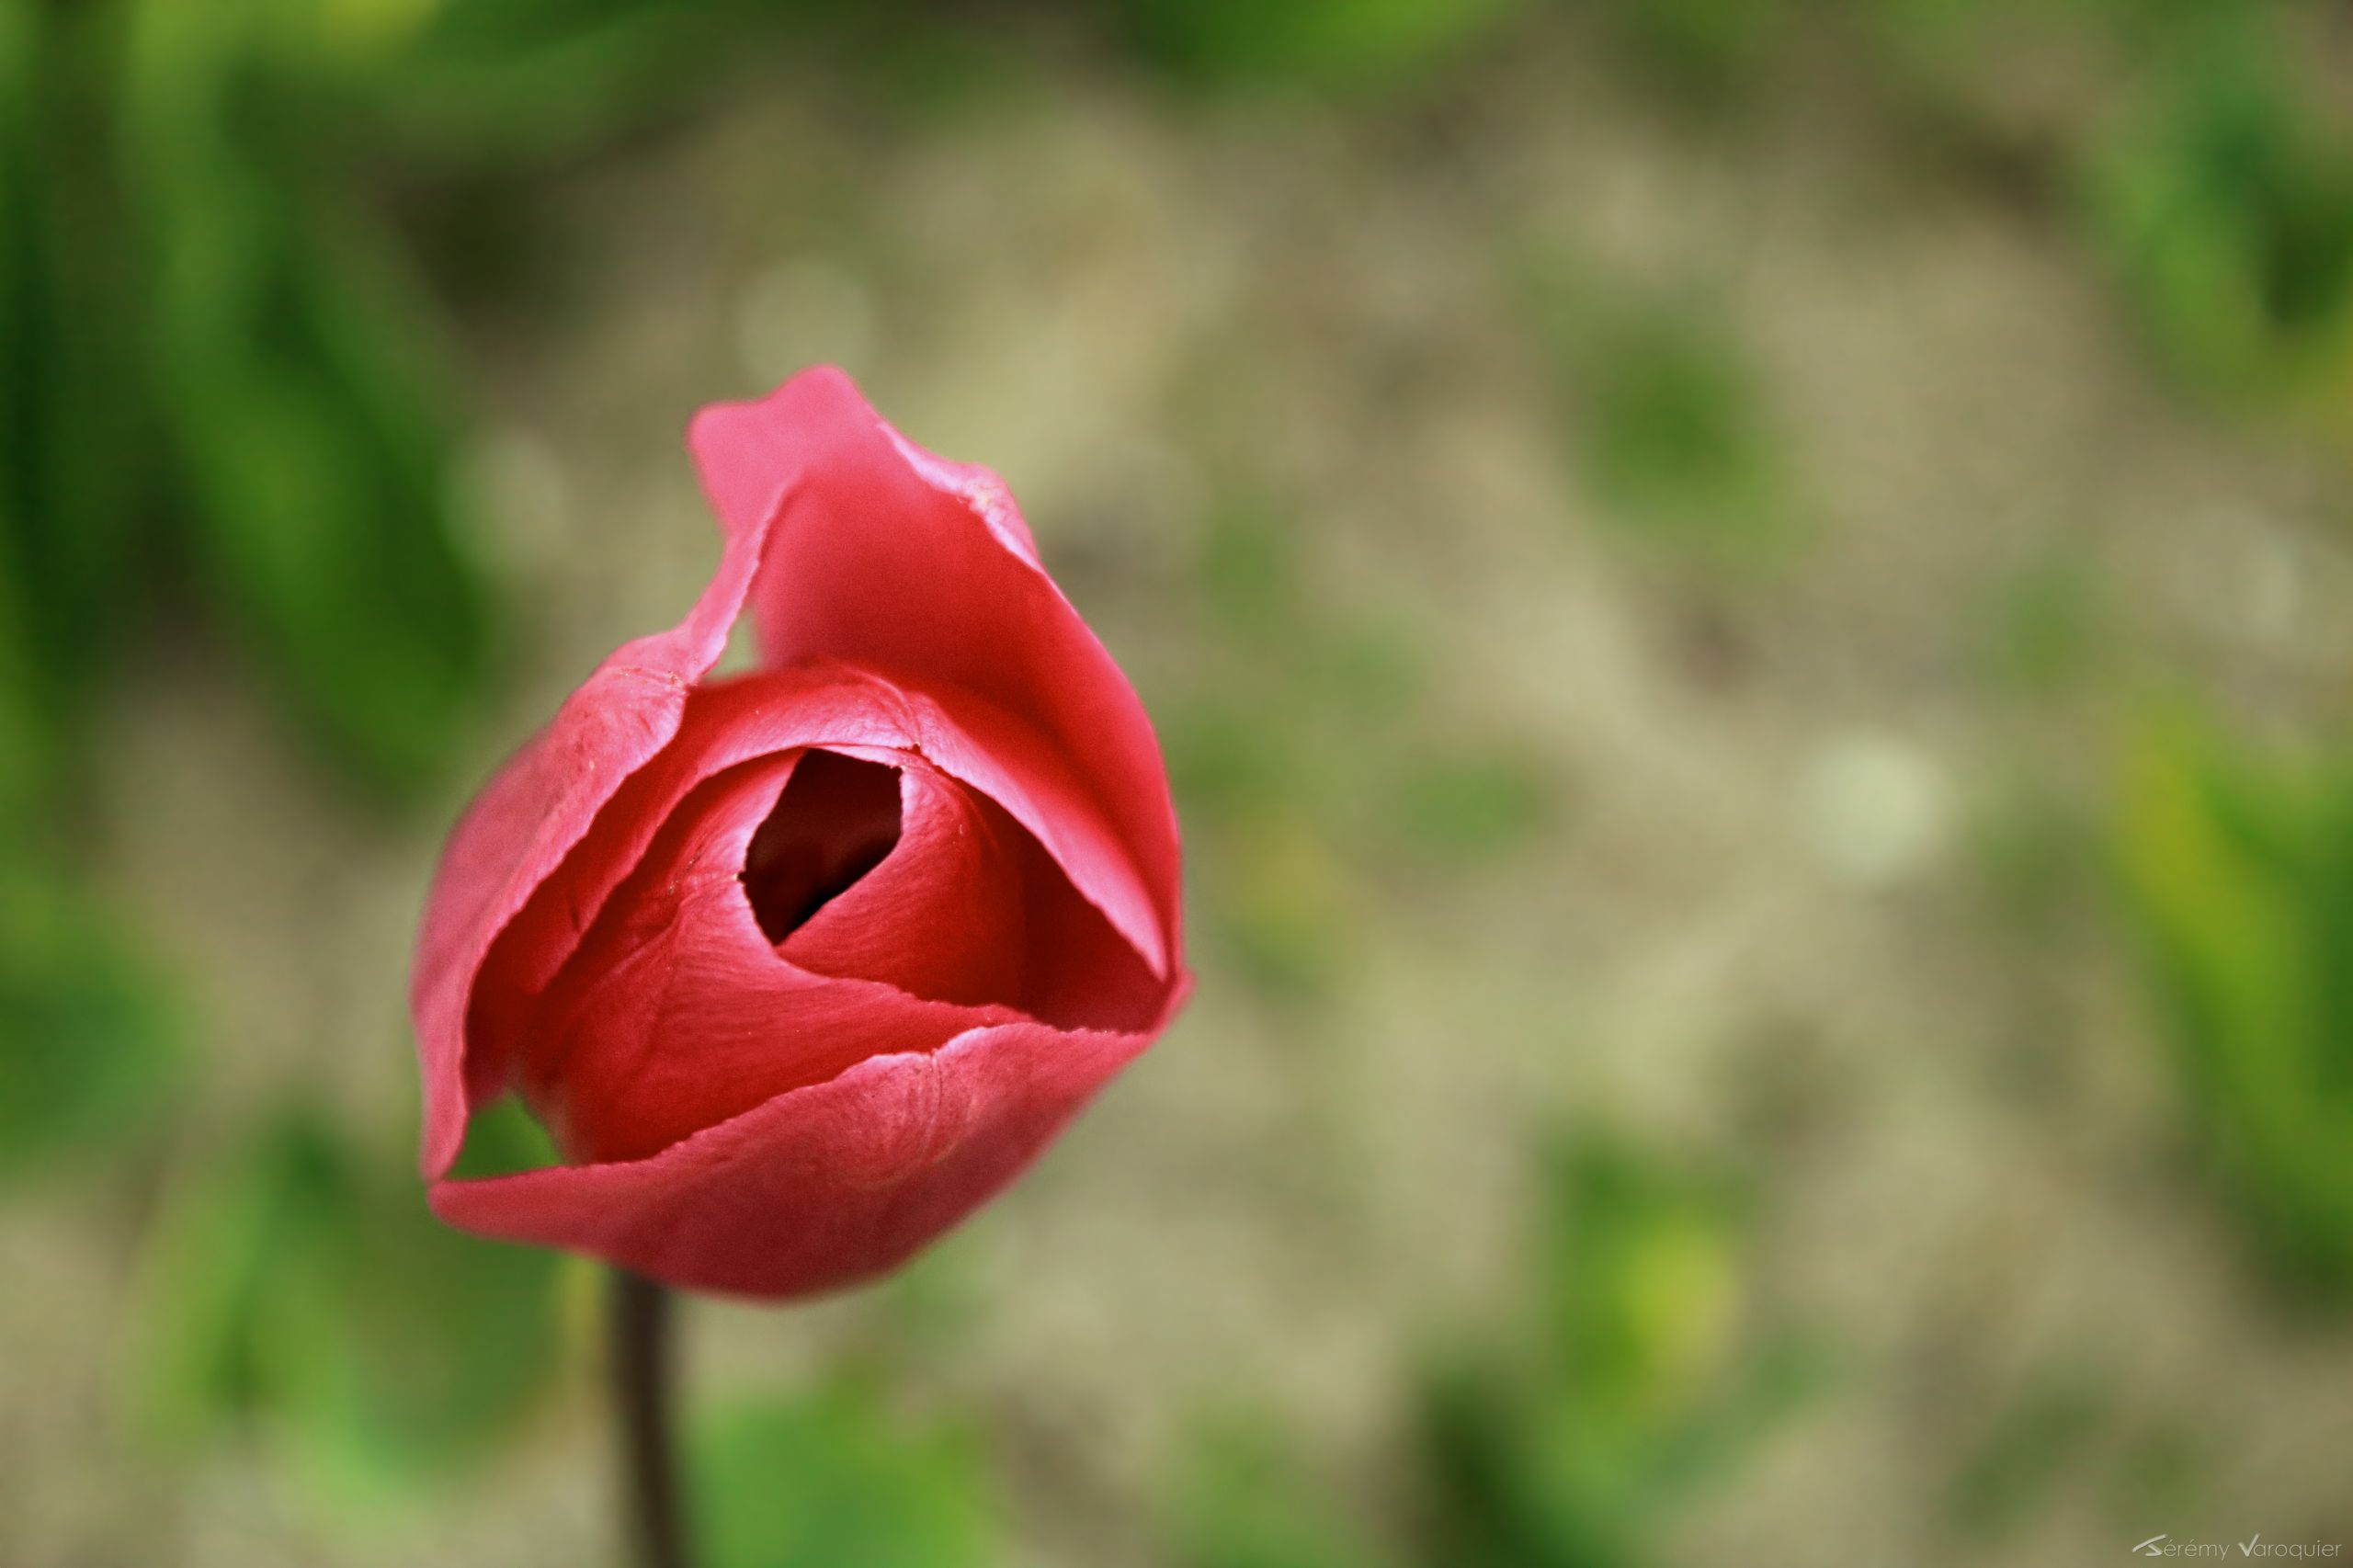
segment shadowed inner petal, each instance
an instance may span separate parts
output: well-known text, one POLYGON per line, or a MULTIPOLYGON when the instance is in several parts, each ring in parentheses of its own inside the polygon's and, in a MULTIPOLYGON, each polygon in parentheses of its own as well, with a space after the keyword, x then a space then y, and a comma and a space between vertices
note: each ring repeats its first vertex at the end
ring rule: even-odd
POLYGON ((846 892, 887 858, 901 837, 901 791, 896 768, 824 750, 811 750, 801 757, 750 844, 741 878, 760 929, 771 943, 781 943, 833 899, 846 892))
POLYGON ((1149 1022, 1164 991, 1135 951, 1079 893, 1044 846, 996 802, 919 756, 902 753, 896 774, 901 792, 900 838, 885 858, 777 946, 779 957, 813 973, 881 981, 917 996, 972 1006, 1005 1004, 1059 1028, 1142 1028, 1149 1022))

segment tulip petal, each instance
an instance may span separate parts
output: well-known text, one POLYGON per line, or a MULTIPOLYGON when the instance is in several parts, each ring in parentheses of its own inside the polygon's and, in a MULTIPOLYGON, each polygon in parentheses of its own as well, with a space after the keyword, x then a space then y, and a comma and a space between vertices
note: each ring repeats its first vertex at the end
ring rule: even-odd
POLYGON ((724 540, 720 566, 696 604, 677 627, 627 642, 603 662, 542 731, 504 766, 465 813, 444 850, 426 904, 410 991, 418 1036, 424 1108, 420 1165, 428 1178, 446 1171, 462 1144, 468 1108, 467 1013, 476 974, 497 935, 580 838, 625 778, 663 748, 678 728, 689 687, 716 663, 754 577, 768 534, 768 518, 737 514, 722 518, 724 540))
POLYGON ((846 667, 828 667, 783 672, 699 686, 688 691, 674 740, 627 779, 502 929, 483 961, 466 1029, 467 1098, 480 1105, 502 1092, 522 1045, 517 1034, 617 888, 632 873, 666 822, 691 792, 712 777, 745 763, 811 745, 904 747, 912 734, 894 689, 846 667))
POLYGON ((1016 795, 1037 797, 1074 778, 1092 809, 1025 812, 997 786, 974 778, 1036 833, 1084 893, 1165 979, 1180 964, 1177 832, 1156 741, 1139 700, 1109 656, 1039 563, 1034 545, 1002 483, 984 469, 934 459, 888 427, 840 370, 823 367, 797 376, 763 400, 706 407, 694 420, 688 438, 714 507, 736 528, 773 517, 774 538, 749 599, 765 659, 772 668, 830 658, 859 665, 932 701, 995 758, 1016 795))
POLYGON ((1023 994, 1028 924, 1020 851, 1027 835, 1000 812, 994 819, 967 787, 908 753, 865 752, 869 761, 898 760, 901 804, 899 842, 881 863, 825 904, 778 946, 783 959, 813 973, 879 981, 918 996, 971 1005, 996 1002, 1017 1005, 1023 994))
POLYGON ((438 1181, 430 1193, 435 1212, 450 1224, 495 1239, 577 1249, 677 1286, 768 1298, 808 1295, 853 1284, 887 1271, 976 1208, 1017 1175, 1102 1085, 1150 1041, 1150 1033, 1070 1033, 1023 1021, 974 1029, 931 1052, 873 1057, 823 1083, 790 1091, 639 1161, 554 1167, 475 1181, 438 1181))
MULTIPOLYGON (((695 687, 671 744, 640 767, 509 922, 484 960, 467 1028, 466 1098, 480 1105, 502 1092, 540 1024, 540 999, 680 804, 710 778, 760 757, 815 745, 884 761, 912 753, 979 792, 984 814, 1020 846, 1017 858, 1026 903, 1035 907, 1025 945, 1038 959, 1013 1002, 1033 1017, 1074 1027, 1132 1028, 1167 990, 1094 905, 1074 893, 1051 845, 1094 846, 1099 861, 1119 859, 1088 795, 1044 743, 1013 718, 967 696, 958 699, 959 722, 939 704, 848 666, 821 665, 741 676, 695 687)), ((911 960, 901 972, 907 990, 938 999, 963 1000, 969 994, 911 960)), ((820 955, 815 966, 829 972, 847 972, 820 955)))
POLYGON ((918 995, 971 1004, 1004 1003, 1036 1019, 1063 1028, 1131 1031, 1148 1027, 1170 990, 1093 904, 1078 893, 1062 866, 1026 826, 1001 804, 915 756, 860 750, 859 755, 901 764, 910 787, 902 845, 882 864, 827 906, 779 949, 786 958, 815 971, 881 980, 918 995))
POLYGON ((1153 974, 1141 956, 1076 890, 1061 864, 992 801, 983 809, 1001 821, 1000 831, 1017 844, 1023 881, 1021 898, 1026 922, 1023 985, 1014 1003, 1027 1016, 1064 1028, 1128 1032, 1157 1028, 1171 1011, 1170 996, 1181 994, 1189 983, 1182 971, 1173 981, 1153 974))
POLYGON ((930 1051, 965 1030, 1015 1017, 1008 1009, 971 1007, 917 998, 883 983, 813 975, 783 958, 760 929, 741 877, 749 842, 804 752, 745 763, 703 783, 671 814, 645 856, 587 932, 524 1031, 529 1053, 515 1065, 519 1086, 568 1159, 592 1161, 642 1157, 790 1089, 823 1081, 871 1056, 930 1051))

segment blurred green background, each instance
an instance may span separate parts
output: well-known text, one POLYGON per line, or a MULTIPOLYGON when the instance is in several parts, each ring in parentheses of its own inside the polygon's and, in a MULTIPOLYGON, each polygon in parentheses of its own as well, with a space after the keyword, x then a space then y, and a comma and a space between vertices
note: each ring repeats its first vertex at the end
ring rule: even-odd
POLYGON ((416 1189, 404 970, 433 853, 472 787, 612 644, 676 619, 716 553, 678 439, 689 410, 835 359, 916 440, 1006 474, 1056 571, 1155 713, 1186 823, 1197 1000, 1027 1183, 892 1284, 798 1312, 699 1302, 687 1316, 699 1514, 714 1568, 1506 1568, 2109 1562, 2145 1539, 2353 1542, 2353 16, 2259 0, 0 0, 0 1567, 585 1564, 613 1560, 594 1269, 440 1232, 416 1189))

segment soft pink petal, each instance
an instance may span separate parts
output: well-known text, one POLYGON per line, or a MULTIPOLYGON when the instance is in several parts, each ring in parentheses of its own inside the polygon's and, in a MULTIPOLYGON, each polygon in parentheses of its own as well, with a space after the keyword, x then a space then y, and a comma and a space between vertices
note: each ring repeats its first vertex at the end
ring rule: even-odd
POLYGON ((889 1270, 980 1205, 1018 1174, 1099 1087, 1149 1042, 1150 1034, 1066 1033, 1028 1022, 975 1029, 928 1053, 874 1057, 825 1082, 787 1093, 641 1161, 551 1168, 479 1181, 436 1183, 432 1207, 448 1222, 488 1237, 581 1250, 677 1286, 771 1298, 806 1295, 856 1283, 889 1270))
POLYGON ((551 723, 502 767, 464 815, 444 849, 426 903, 411 986, 424 1096, 421 1166, 429 1177, 446 1171, 462 1143, 467 1115, 466 1018, 474 976, 499 931, 585 832, 600 808, 632 772, 664 747, 677 728, 689 688, 718 659, 760 561, 769 520, 739 511, 722 517, 725 535, 720 568, 678 627, 631 642, 609 655, 562 707, 551 723))
MULTIPOLYGON (((832 658, 868 666, 949 712, 958 727, 977 737, 997 764, 998 783, 971 778, 1022 818, 1159 976, 1172 976, 1179 964, 1178 841, 1160 754, 1147 719, 1126 679, 1045 572, 1003 484, 984 470, 935 460, 888 428, 838 369, 807 370, 759 402, 710 406, 695 418, 689 438, 713 506, 739 526, 774 515, 775 540, 750 598, 765 656, 772 667, 832 658), (1006 783, 1039 809, 1029 812, 998 790, 1006 783), (1031 737, 1025 744, 999 744, 1004 736, 1031 737), (1078 810, 1072 786, 1092 809, 1078 810)), ((971 779, 966 768, 935 755, 941 766, 971 779)))

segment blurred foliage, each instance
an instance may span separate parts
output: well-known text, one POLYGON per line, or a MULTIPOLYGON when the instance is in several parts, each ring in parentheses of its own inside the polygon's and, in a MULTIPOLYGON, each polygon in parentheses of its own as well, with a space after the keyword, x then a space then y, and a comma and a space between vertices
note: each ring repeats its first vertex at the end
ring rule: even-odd
POLYGON ((125 458, 120 411, 107 381, 126 328, 95 299, 114 260, 92 237, 78 143, 42 157, 41 130, 72 107, 58 70, 63 29, 30 6, 0 5, 0 1182, 23 1176, 48 1160, 87 1147, 105 1149, 162 1100, 180 1035, 167 988, 95 893, 72 875, 58 829, 78 778, 75 756, 89 691, 125 619, 119 586, 132 568, 138 466, 125 458))
POLYGON ((1322 590, 1314 564, 1302 560, 1300 516, 1260 492, 1238 488, 1207 519, 1195 568, 1202 655, 1186 668, 1184 687, 1155 706, 1191 858, 1206 869, 1195 918, 1244 977, 1272 996, 1306 1000, 1324 994, 1362 930, 1361 888, 1410 874, 1417 883, 1491 870, 1553 824, 1561 791, 1555 769, 1532 748, 1463 716, 1435 714, 1422 694, 1421 648, 1411 632, 1359 605, 1344 608, 1322 590))
POLYGON ((696 96, 750 30, 775 15, 815 14, 830 8, 810 4, 762 4, 757 0, 350 0, 327 11, 317 42, 358 70, 361 116, 392 145, 445 173, 534 162, 580 151, 696 96))
POLYGON ((2152 1425, 2127 1437, 2108 1488, 2107 1505, 2111 1517, 2136 1520, 2192 1520, 2214 1517, 2212 1493, 2216 1467, 2212 1438, 2193 1421, 2178 1419, 2152 1425))
POLYGON ((91 105, 77 69, 96 47, 86 24, 69 23, 66 11, 13 0, 0 7, 0 766, 10 772, 0 808, 18 812, 44 803, 39 792, 55 786, 94 678, 108 665, 142 574, 138 520, 146 468, 137 402, 124 393, 122 369, 135 356, 135 318, 123 309, 127 268, 105 209, 108 171, 85 133, 91 105))
POLYGON ((2007 1537, 2050 1505, 2075 1477, 2071 1471, 2084 1461, 2112 1416, 2102 1392, 2074 1375, 2061 1374, 2037 1382, 2003 1410, 1955 1473, 1948 1497, 1948 1511, 1957 1526, 1975 1541, 1989 1542, 2007 1537))
POLYGON ((1781 560, 1793 541, 1783 444, 1773 428, 1762 380, 1723 308, 1704 294, 1611 282, 1556 258, 1531 269, 1530 307, 1572 438, 1575 470, 1611 519, 1683 557, 1723 567, 1758 567, 1781 560))
POLYGON ((1704 106, 1745 89, 1788 32, 1790 0, 1632 0, 1617 9, 1624 32, 1640 57, 1659 70, 1668 86, 1704 106))
POLYGON ((1113 8, 1148 56, 1195 76, 1211 80, 1283 82, 1312 86, 1364 89, 1423 79, 1492 34, 1499 23, 1528 7, 1529 0, 1296 0, 1272 6, 1256 0, 1109 0, 1113 8))
POLYGON ((1989 933, 1998 940, 2029 948, 2050 944, 2063 928, 2085 915, 2105 913, 2103 825, 2090 819, 2086 810, 2044 780, 2014 776, 1989 791, 1984 807, 1972 822, 1971 837, 1978 880, 1977 893, 1984 898, 1989 933))
POLYGON ((2269 763, 2188 720, 2177 718, 2146 724, 2125 761, 2116 831, 2120 885, 2153 990, 2177 1048, 2188 1108, 2206 1131, 2213 1153, 2281 1261, 2301 1278, 2342 1295, 2353 1279, 2353 773, 2339 760, 2269 763))
POLYGON ((30 656, 9 661, 28 706, 64 746, 124 638, 152 623, 152 603, 169 587, 192 588, 229 618, 315 734, 373 786, 406 794, 434 778, 487 671, 484 591, 459 549, 444 477, 452 386, 428 355, 430 312, 404 294, 397 247, 361 222, 338 80, 302 51, 314 7, 249 0, 199 7, 140 2, 59 7, 10 0, 6 65, 24 74, 0 127, 1 210, 0 321, 10 352, 0 415, 6 622, 30 656))
POLYGON ((111 1151, 162 1102, 182 1063, 184 1032, 169 994, 101 902, 54 872, 43 870, 28 852, 0 865, 0 1185, 17 1179, 61 1157, 111 1151))
POLYGON ((1317 1484, 1280 1433, 1246 1418, 1228 1416, 1206 1424, 1195 1436, 1176 1481, 1167 1558, 1173 1568, 1388 1568, 1400 1561, 1317 1484))
POLYGON ((1428 1389, 1423 1441, 1429 1466, 1436 1546, 1429 1560, 1456 1568, 1590 1568, 1651 1561, 1659 1531, 1674 1511, 1715 1480, 1810 1390, 1817 1376, 1813 1351, 1770 1324, 1750 1279, 1742 1199, 1728 1180, 1661 1160, 1604 1134, 1572 1137, 1557 1154, 1540 1261, 1541 1289, 1528 1320, 1451 1358, 1428 1389))
POLYGON ((431 313, 404 291, 395 246, 367 229, 336 167, 335 121, 304 98, 332 85, 273 71, 284 7, 242 0, 195 7, 152 0, 132 14, 117 125, 130 204, 125 237, 143 264, 153 417, 170 469, 177 547, 207 597, 231 620, 313 730, 367 778, 404 790, 430 780, 446 761, 487 669, 484 597, 446 498, 454 382, 426 357, 431 313))
POLYGON ((141 1290, 138 1406, 158 1437, 183 1441, 240 1431, 260 1441, 324 1504, 362 1508, 399 1499, 414 1486, 449 1480, 523 1417, 549 1385, 562 1351, 552 1319, 561 1259, 544 1251, 488 1243, 449 1229, 430 1216, 407 1159, 349 1138, 309 1111, 290 1111, 173 1191, 141 1290))
POLYGON ((1961 1451, 1945 1484, 1944 1515, 1959 1540, 1974 1551, 2024 1546, 2052 1514, 2092 1502, 2117 1534, 2145 1535, 2160 1526, 2187 1536, 2214 1528, 2211 1440, 2194 1419, 2142 1407, 2147 1392, 2133 1386, 2137 1380, 2117 1377, 2106 1346, 2082 1344, 2031 1369, 1991 1411, 1961 1451))
POLYGON ((1970 144, 2023 196, 2060 195, 2161 358, 2187 387, 2231 403, 2307 407, 2342 430, 2353 371, 2353 119, 2333 84, 2325 8, 2268 0, 1857 0, 1895 107, 1932 124, 1941 141, 1970 144))
POLYGON ((2086 189, 2093 229, 2159 348, 2197 384, 2237 395, 2316 395, 2340 402, 2351 391, 2346 355, 2353 344, 2353 126, 2339 107, 2300 85, 2286 29, 2258 7, 2217 6, 2174 32, 2151 71, 2151 90, 2129 108, 2089 160, 2086 189))
POLYGON ((1667 1521, 1718 1481, 1817 1383, 1817 1355, 1773 1320, 1753 1280, 1743 1201, 1734 1184, 1596 1131, 1568 1138, 1555 1153, 1529 1293, 1511 1322, 1479 1324, 1438 1361, 1421 1391, 1413 1462, 1383 1535, 1365 1528, 1303 1477, 1298 1459, 1267 1430, 1230 1422, 1206 1429, 1181 1480, 1173 1563, 1184 1568, 1608 1568, 1654 1562, 1667 1521))
POLYGON ((1998 585, 1985 652, 1986 674, 1998 688, 2028 698, 2055 697, 2080 685, 2096 665, 2104 631, 2104 585, 2091 563, 2077 553, 2064 549, 2043 554, 1998 585))
POLYGON ((562 1163, 561 1155, 541 1122, 531 1113, 519 1095, 506 1094, 472 1110, 469 1118, 464 1142, 449 1174, 450 1179, 473 1180, 543 1168, 562 1163))
POLYGON ((989 1482, 984 1448, 974 1431, 916 1419, 894 1408, 885 1391, 870 1382, 842 1378, 811 1394, 725 1409, 700 1427, 691 1451, 695 1491, 699 1502, 699 1538, 712 1568, 799 1568, 802 1563, 856 1564, 862 1568, 979 1568, 1004 1561, 997 1506, 989 1482))
POLYGON ((1542 776, 1529 764, 1500 753, 1432 758, 1402 779, 1395 831, 1401 840, 1441 858, 1470 862, 1494 861, 1519 846, 1540 827, 1550 813, 1552 795, 1542 776))

